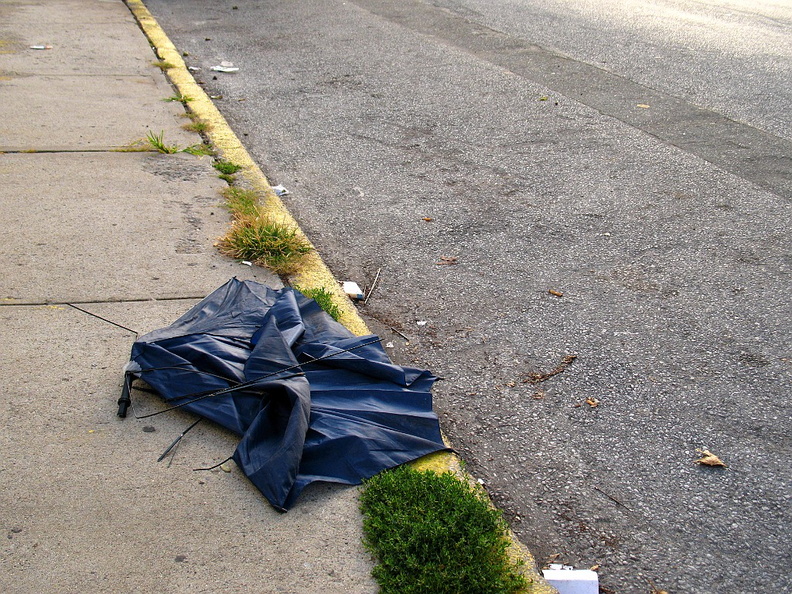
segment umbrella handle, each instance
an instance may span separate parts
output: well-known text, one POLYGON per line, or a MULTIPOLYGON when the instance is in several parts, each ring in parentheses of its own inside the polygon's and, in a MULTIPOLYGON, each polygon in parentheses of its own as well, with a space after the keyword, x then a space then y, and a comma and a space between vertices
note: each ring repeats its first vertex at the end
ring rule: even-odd
POLYGON ((131 404, 131 397, 130 397, 132 378, 132 373, 126 372, 124 376, 124 379, 121 397, 117 400, 118 407, 117 417, 126 418, 128 408, 131 404))

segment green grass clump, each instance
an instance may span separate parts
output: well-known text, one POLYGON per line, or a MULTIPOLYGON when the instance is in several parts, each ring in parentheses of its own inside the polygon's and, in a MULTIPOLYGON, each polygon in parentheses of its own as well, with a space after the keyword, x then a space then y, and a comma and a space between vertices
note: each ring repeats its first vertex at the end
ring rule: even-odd
POLYGON ((338 321, 341 315, 341 311, 336 304, 332 294, 323 287, 311 288, 302 288, 294 285, 294 289, 295 289, 307 297, 315 300, 319 306, 335 320, 338 321))
POLYGON ((527 586, 527 581, 519 571, 521 563, 510 560, 507 554, 507 528, 501 514, 470 486, 447 473, 439 474, 432 471, 417 471, 406 465, 378 475, 366 481, 361 498, 361 509, 364 515, 364 543, 379 561, 373 572, 383 594, 512 594, 527 586))
POLYGON ((278 274, 288 274, 299 270, 303 257, 313 249, 305 238, 295 228, 261 214, 256 217, 247 217, 237 218, 228 234, 220 240, 221 251, 229 256, 265 266, 278 274))
POLYGON ((236 173, 243 167, 232 162, 220 159, 213 163, 213 167, 222 174, 228 175, 232 175, 236 173))

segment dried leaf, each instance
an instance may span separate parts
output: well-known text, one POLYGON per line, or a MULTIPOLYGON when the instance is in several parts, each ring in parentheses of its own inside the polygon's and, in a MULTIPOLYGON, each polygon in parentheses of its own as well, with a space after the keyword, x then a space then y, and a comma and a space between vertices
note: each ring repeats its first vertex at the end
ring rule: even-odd
POLYGON ((591 397, 587 397, 585 403, 589 405, 591 408, 599 406, 600 402, 597 398, 591 397))
POLYGON ((727 466, 719 457, 712 453, 708 450, 704 449, 699 449, 695 450, 702 456, 694 462, 703 465, 717 467, 725 467, 727 466))
POLYGON ((563 292, 552 289, 551 288, 548 292, 548 293, 557 297, 563 297, 563 292))
POLYGON ((532 398, 535 400, 543 400, 546 396, 545 392, 541 390, 538 390, 533 393, 532 398))
POLYGON ((439 261, 435 263, 438 265, 454 265, 458 264, 458 258, 456 257, 445 256, 441 256, 439 261))
POLYGON ((601 565, 597 564, 590 567, 591 572, 592 571, 596 571, 595 572, 599 570, 600 566, 601 565))

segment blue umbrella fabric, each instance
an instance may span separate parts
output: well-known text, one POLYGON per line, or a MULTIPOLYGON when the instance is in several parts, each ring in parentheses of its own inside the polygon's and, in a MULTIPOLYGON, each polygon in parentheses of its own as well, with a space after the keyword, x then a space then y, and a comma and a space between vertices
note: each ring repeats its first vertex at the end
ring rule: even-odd
POLYGON ((231 279, 169 326, 142 336, 134 343, 126 372, 125 390, 120 401, 119 416, 125 416, 129 398, 128 387, 134 377, 144 380, 172 406, 179 406, 229 429, 241 437, 232 459, 275 508, 286 512, 307 485, 317 480, 355 485, 379 472, 447 448, 442 439, 437 418, 432 409, 431 387, 436 379, 429 371, 392 364, 376 336, 357 337, 325 313, 315 301, 290 288, 275 290, 256 282, 231 279))

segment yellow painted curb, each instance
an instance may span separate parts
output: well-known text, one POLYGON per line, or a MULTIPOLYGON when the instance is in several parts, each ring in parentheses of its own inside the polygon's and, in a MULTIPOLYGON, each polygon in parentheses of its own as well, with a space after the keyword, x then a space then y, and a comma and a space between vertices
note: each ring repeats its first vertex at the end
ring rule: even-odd
MULTIPOLYGON (((164 71, 182 97, 190 97, 189 108, 200 120, 210 124, 206 134, 214 147, 224 159, 242 167, 240 172, 250 186, 264 197, 264 205, 276 218, 293 227, 310 243, 295 220, 275 193, 265 176, 204 90, 196 81, 188 69, 180 54, 141 0, 125 0, 159 58, 173 66, 164 71)), ((332 273, 314 249, 306 258, 305 264, 294 279, 297 285, 306 288, 323 288, 333 294, 335 303, 342 312, 340 320, 349 330, 358 335, 372 334, 354 306, 344 293, 332 273)), ((524 573, 530 584, 525 591, 534 594, 553 594, 557 592, 537 571, 534 558, 525 546, 510 531, 509 536, 509 554, 514 559, 521 559, 524 563, 524 573)), ((460 458, 454 452, 440 452, 423 457, 411 464, 417 469, 451 473, 474 485, 476 480, 463 470, 460 458)), ((448 440, 443 436, 445 443, 450 446, 448 440)))

